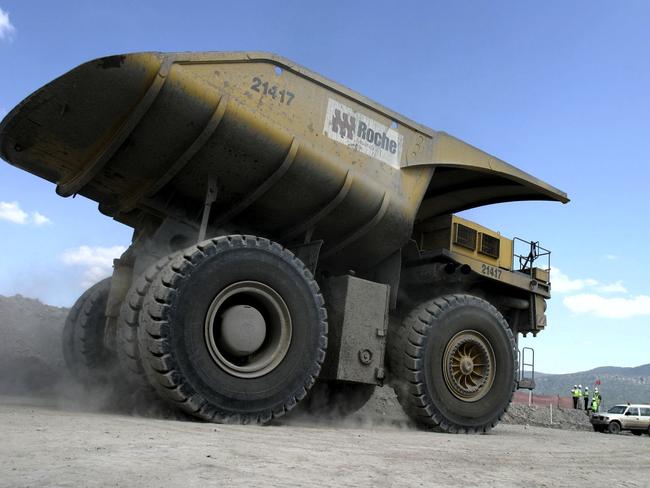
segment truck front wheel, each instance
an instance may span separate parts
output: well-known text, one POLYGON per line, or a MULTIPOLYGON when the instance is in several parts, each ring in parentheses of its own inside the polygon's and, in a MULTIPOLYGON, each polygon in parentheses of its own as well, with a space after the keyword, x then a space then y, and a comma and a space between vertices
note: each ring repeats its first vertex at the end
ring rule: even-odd
POLYGON ((494 307, 484 300, 471 295, 453 294, 430 300, 416 307, 399 326, 393 329, 389 338, 389 363, 397 396, 406 413, 416 422, 446 432, 458 432, 477 433, 486 432, 496 425, 507 409, 515 388, 516 347, 514 338, 504 318, 494 307))

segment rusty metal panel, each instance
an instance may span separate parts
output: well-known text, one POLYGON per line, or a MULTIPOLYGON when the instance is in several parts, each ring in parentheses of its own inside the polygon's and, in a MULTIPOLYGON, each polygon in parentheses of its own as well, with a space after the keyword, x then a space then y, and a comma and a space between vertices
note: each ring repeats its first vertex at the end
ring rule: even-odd
POLYGON ((389 286, 361 279, 349 275, 329 279, 326 288, 326 302, 328 310, 329 331, 327 356, 321 372, 322 378, 373 384, 380 384, 384 376, 383 368, 389 303, 389 286))

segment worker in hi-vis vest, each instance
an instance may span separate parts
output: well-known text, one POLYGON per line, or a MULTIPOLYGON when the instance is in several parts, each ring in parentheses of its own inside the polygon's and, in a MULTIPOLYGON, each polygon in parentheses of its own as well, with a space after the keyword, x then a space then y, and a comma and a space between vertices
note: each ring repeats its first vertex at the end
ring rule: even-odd
POLYGON ((573 408, 575 409, 577 408, 578 398, 578 385, 574 385, 572 392, 573 404, 573 408))

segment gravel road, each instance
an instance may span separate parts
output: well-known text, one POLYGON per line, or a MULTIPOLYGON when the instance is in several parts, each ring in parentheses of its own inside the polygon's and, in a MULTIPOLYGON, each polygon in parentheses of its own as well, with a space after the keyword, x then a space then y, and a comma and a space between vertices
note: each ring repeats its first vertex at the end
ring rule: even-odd
POLYGON ((560 486, 593 487, 606 486, 646 487, 650 479, 650 438, 501 424, 488 435, 449 435, 420 431, 387 423, 320 423, 298 418, 269 426, 232 426, 143 418, 107 413, 61 410, 38 400, 0 397, 0 487, 44 486, 138 486, 145 487, 192 486, 256 487, 319 486, 384 487, 437 486, 454 487, 511 486, 515 487, 560 486))

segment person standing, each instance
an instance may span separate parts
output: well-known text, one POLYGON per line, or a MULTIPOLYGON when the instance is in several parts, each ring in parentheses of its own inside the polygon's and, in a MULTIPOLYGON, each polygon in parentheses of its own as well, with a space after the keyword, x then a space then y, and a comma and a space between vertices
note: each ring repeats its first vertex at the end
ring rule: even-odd
POLYGON ((578 386, 576 385, 575 384, 572 391, 573 407, 575 409, 577 409, 578 395, 578 386))
POLYGON ((593 394, 592 406, 592 410, 595 412, 599 411, 599 408, 602 403, 602 397, 600 393, 598 388, 596 387, 593 394), (595 410, 593 405, 593 404, 595 404, 595 410))
POLYGON ((577 403, 577 407, 579 410, 583 410, 584 408, 583 396, 582 385, 580 385, 582 384, 578 385, 577 393, 578 397, 577 403))
POLYGON ((590 410, 589 395, 589 387, 587 386, 585 386, 583 394, 583 396, 585 411, 589 412, 588 411, 590 410))

